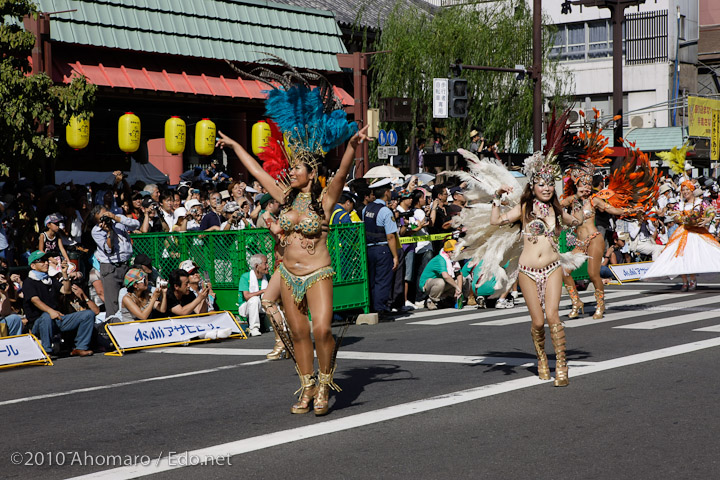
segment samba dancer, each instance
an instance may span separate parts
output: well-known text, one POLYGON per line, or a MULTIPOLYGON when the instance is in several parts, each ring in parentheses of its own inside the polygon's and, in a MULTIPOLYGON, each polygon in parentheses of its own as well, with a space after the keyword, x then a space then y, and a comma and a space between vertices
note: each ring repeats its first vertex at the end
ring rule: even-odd
MULTIPOLYGON (((284 250, 282 263, 277 266, 282 279, 281 296, 287 321, 292 334, 292 350, 301 384, 299 400, 291 406, 291 413, 308 413, 312 404, 316 416, 328 413, 330 389, 341 391, 333 380, 335 368, 336 345, 331 332, 333 291, 331 259, 327 246, 327 222, 341 194, 359 143, 369 139, 367 135, 368 125, 359 131, 355 123, 348 122, 329 84, 311 90, 307 84, 291 84, 290 79, 296 81, 303 78, 301 74, 283 62, 284 66, 292 69, 291 75, 283 76, 272 74, 257 79, 272 85, 269 80, 277 81, 283 88, 270 89, 266 103, 266 114, 275 121, 288 145, 286 150, 281 139, 270 140, 287 159, 290 169, 280 182, 263 169, 253 157, 235 141, 219 132, 218 145, 231 147, 245 167, 282 206, 277 225, 281 228, 280 243, 284 250), (325 153, 344 142, 350 138, 334 179, 324 191, 318 180, 318 168, 325 153), (312 328, 318 359, 317 381, 314 371, 313 345, 307 316, 308 310, 312 315, 312 328)), ((262 69, 260 74, 268 75, 267 69, 262 69)))

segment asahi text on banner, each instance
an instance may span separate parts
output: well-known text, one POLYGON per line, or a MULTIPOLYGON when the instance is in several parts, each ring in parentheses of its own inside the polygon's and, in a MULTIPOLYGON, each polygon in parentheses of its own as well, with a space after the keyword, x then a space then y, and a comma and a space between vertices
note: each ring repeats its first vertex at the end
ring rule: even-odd
POLYGON ((127 350, 134 350, 164 345, 228 337, 235 334, 243 335, 241 329, 231 312, 224 311, 210 314, 143 321, 108 324, 106 328, 120 352, 127 350))

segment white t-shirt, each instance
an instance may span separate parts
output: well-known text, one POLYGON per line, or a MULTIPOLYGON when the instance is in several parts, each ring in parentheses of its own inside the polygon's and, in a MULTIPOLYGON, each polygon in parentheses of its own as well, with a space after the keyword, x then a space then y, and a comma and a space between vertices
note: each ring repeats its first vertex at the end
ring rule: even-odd
MULTIPOLYGON (((418 224, 426 219, 426 215, 424 209, 417 208, 414 212, 414 218, 418 224)), ((416 252, 427 246, 432 243, 428 241, 421 241, 416 243, 416 252)), ((428 235, 427 227, 423 227, 423 228, 417 231, 415 235, 428 235)))

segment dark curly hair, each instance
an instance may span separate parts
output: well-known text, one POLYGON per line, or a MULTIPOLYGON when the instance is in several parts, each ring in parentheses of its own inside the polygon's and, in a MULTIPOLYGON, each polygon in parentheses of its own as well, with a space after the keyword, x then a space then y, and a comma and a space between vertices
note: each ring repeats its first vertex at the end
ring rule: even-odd
MULTIPOLYGON (((321 184, 316 176, 312 181, 311 188, 311 198, 309 208, 322 218, 325 214, 320 199, 323 189, 321 184)), ((300 189, 292 188, 287 195, 285 199, 285 203, 281 205, 281 211, 283 211, 291 208, 295 199, 300 192, 300 189)), ((311 171, 310 167, 304 163, 303 164, 309 172, 311 171)))

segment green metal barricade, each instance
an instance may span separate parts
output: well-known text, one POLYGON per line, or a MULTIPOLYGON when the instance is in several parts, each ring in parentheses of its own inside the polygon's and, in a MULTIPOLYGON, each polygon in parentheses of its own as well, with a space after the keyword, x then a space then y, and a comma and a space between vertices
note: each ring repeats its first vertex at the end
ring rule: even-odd
MULTIPOLYGON (((193 260, 203 272, 207 273, 216 293, 218 306, 224 310, 237 311, 239 277, 249 270, 248 261, 251 256, 257 253, 265 254, 268 258, 272 273, 274 262, 274 238, 266 228, 231 231, 132 234, 133 256, 143 253, 149 256, 161 277, 165 278, 185 260, 193 260)), ((330 226, 327 243, 336 274, 334 278, 333 301, 335 311, 361 309, 368 314, 369 303, 364 224, 359 223, 330 226)))
MULTIPOLYGON (((576 281, 581 280, 588 280, 589 278, 587 267, 587 260, 580 267, 573 271, 571 275, 576 281)), ((567 231, 563 230, 559 238, 558 246, 561 253, 565 253, 572 250, 574 248, 568 248, 567 246, 566 235, 567 231)))

